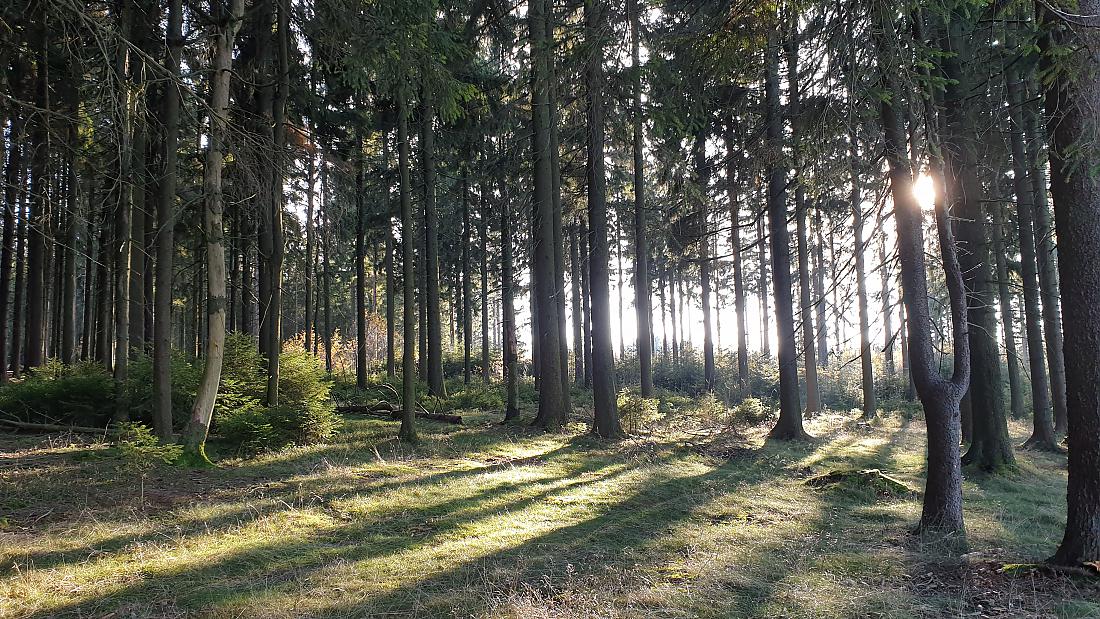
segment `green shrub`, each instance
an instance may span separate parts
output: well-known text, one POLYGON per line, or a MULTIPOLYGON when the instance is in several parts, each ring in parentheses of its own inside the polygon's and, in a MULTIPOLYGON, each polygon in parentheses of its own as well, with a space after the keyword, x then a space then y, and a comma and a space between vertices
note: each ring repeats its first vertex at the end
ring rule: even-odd
POLYGON ((769 420, 772 416, 772 411, 760 400, 756 398, 747 398, 735 406, 732 413, 735 420, 753 425, 757 425, 769 420))
MULTIPOLYGON (((193 362, 183 351, 173 350, 170 360, 170 377, 172 388, 172 402, 173 424, 176 429, 181 429, 186 424, 193 406, 203 370, 202 366, 193 362)), ((127 395, 132 419, 152 423, 153 393, 153 367, 151 355, 143 354, 132 360, 129 366, 127 386, 127 395)))
POLYGON ((149 468, 158 464, 172 464, 182 454, 183 446, 173 443, 161 444, 150 428, 144 424, 127 422, 118 425, 120 431, 115 446, 117 453, 127 465, 143 475, 149 468))
POLYGON ((701 357, 688 348, 682 352, 679 362, 675 362, 670 359, 660 359, 654 364, 653 371, 654 384, 659 387, 692 396, 698 396, 706 391, 703 361, 701 357))
POLYGON ((630 391, 624 390, 618 394, 617 402, 619 414, 624 428, 628 433, 636 433, 647 428, 661 417, 659 410, 660 401, 655 398, 643 398, 639 395, 630 391))
POLYGON ((236 407, 222 412, 218 419, 217 434, 222 438, 237 447, 238 451, 245 454, 253 454, 278 445, 280 441, 278 435, 269 417, 267 410, 254 400, 246 400, 236 407))
POLYGON ((280 359, 279 406, 270 411, 271 423, 282 440, 296 444, 306 444, 318 442, 328 439, 335 433, 338 423, 330 396, 331 383, 327 380, 323 363, 302 349, 295 346, 284 349, 280 359))
POLYGON ((500 386, 487 386, 480 382, 470 384, 450 395, 446 400, 445 406, 452 410, 473 410, 498 411, 504 408, 503 394, 500 386))
POLYGON ((114 408, 114 389, 111 377, 102 366, 94 363, 84 362, 68 366, 52 360, 42 367, 31 370, 23 380, 11 383, 0 389, 0 414, 10 419, 27 422, 97 426, 106 425, 114 408))

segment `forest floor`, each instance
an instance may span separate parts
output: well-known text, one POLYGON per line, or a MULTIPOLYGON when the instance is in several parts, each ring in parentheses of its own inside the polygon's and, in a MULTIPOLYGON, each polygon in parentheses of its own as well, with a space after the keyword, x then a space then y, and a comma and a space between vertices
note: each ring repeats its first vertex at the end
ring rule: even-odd
MULTIPOLYGON (((1054 551, 1064 522, 1065 456, 1019 452, 1019 469, 996 476, 968 476, 965 491, 970 554, 956 559, 908 534, 920 514, 920 494, 892 497, 855 483, 815 488, 805 481, 833 470, 879 468, 920 489, 924 446, 923 422, 888 415, 870 425, 859 423, 856 414, 823 414, 807 422, 813 442, 787 444, 765 441, 766 427, 712 429, 688 412, 640 437, 607 444, 586 436, 580 418, 563 433, 547 434, 496 423, 496 416, 468 412, 464 427, 422 422, 417 447, 399 445, 393 422, 352 416, 330 444, 288 449, 249 459, 222 459, 214 470, 153 467, 143 478, 116 460, 93 457, 106 446, 71 438, 0 434, 0 617, 638 617, 1100 617, 1100 586, 1091 581, 1026 570, 1002 574, 1003 564, 1037 561, 1054 551)), ((1022 442, 1026 427, 1013 426, 1014 438, 1022 442)))

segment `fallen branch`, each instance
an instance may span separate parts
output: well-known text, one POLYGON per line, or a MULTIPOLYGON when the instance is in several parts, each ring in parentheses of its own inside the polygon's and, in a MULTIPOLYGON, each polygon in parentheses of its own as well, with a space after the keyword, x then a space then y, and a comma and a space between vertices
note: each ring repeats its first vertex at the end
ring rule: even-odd
POLYGON ((102 435, 114 435, 119 433, 119 429, 110 427, 102 428, 79 426, 71 426, 55 424, 43 424, 17 421, 4 419, 0 419, 0 425, 8 426, 16 429, 43 432, 67 432, 102 435))
POLYGON ((834 471, 808 479, 805 483, 810 486, 819 488, 830 485, 847 483, 871 488, 877 494, 887 496, 906 496, 914 494, 916 491, 903 481, 883 472, 879 469, 867 469, 863 470, 844 470, 834 471))
MULTIPOLYGON (((336 413, 347 413, 364 414, 398 420, 403 416, 403 409, 394 409, 385 402, 371 405, 344 405, 335 407, 336 413)), ((458 415, 417 411, 414 416, 418 418, 455 424, 463 424, 462 416, 458 415)))

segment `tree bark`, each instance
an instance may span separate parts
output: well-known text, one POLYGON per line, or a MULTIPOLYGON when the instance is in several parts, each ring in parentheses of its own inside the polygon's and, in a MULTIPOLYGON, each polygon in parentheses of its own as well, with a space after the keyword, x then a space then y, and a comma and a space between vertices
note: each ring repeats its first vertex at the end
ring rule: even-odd
POLYGON ((442 318, 440 310, 438 252, 439 236, 436 203, 435 133, 434 129, 435 113, 434 93, 430 85, 424 85, 422 97, 421 140, 421 160, 424 188, 423 198, 425 251, 424 258, 426 330, 424 370, 430 394, 439 397, 445 396, 442 362, 442 341, 441 324, 442 318))
POLYGON ((644 166, 644 144, 640 50, 640 21, 638 0, 628 0, 627 10, 630 26, 631 48, 632 112, 633 188, 634 194, 635 290, 635 302, 638 319, 637 350, 640 372, 640 395, 644 398, 652 398, 654 394, 652 371, 653 341, 651 295, 648 248, 646 229, 644 166))
POLYGON ((361 390, 367 387, 366 299, 365 264, 366 207, 365 202, 364 159, 364 147, 362 135, 358 134, 355 143, 355 194, 356 216, 355 267, 355 304, 356 346, 356 386, 361 390))
POLYGON ((617 390, 611 334, 609 284, 608 209, 606 191, 604 104, 604 34, 607 28, 606 14, 599 0, 586 0, 584 6, 585 26, 585 40, 589 47, 586 71, 587 135, 587 195, 590 226, 589 241, 591 248, 590 267, 592 318, 593 397, 594 417, 593 432, 603 438, 615 438, 623 434, 617 408, 617 390))
POLYGON ((154 294, 153 353, 153 417, 154 431, 163 443, 171 440, 173 425, 171 366, 171 326, 173 290, 175 242, 174 236, 177 178, 178 144, 180 128, 180 110, 182 102, 178 83, 183 45, 183 0, 169 0, 167 33, 168 55, 166 63, 171 79, 164 89, 164 127, 163 146, 164 150, 163 173, 160 181, 157 208, 156 283, 154 294))
POLYGON ((403 323, 402 388, 402 406, 403 412, 399 434, 400 441, 413 442, 417 440, 414 415, 416 406, 415 384, 416 380, 415 354, 416 336, 416 313, 414 289, 414 242, 415 236, 413 211, 411 197, 410 164, 410 149, 408 131, 408 95, 399 87, 398 100, 398 119, 399 193, 401 218, 403 297, 402 319, 403 323))
POLYGON ((849 132, 851 188, 850 206, 852 210, 854 234, 854 267, 857 286, 857 302, 859 319, 862 401, 862 419, 873 419, 877 413, 877 405, 875 392, 871 349, 869 317, 865 265, 865 245, 863 239, 863 208, 860 182, 857 165, 859 158, 859 148, 854 126, 849 132))
POLYGON ((734 301, 736 320, 738 395, 742 398, 747 397, 749 376, 746 312, 746 303, 744 287, 743 259, 741 249, 741 221, 740 214, 741 208, 735 144, 731 118, 725 136, 725 145, 727 157, 726 181, 730 207, 731 235, 730 239, 733 269, 734 301))
MULTIPOLYGON (((18 188, 22 182, 24 130, 26 125, 24 117, 16 115, 12 118, 9 131, 11 138, 6 160, 3 214, 3 234, 0 246, 0 326, 0 386, 8 382, 8 324, 12 325, 13 337, 13 350, 17 348, 18 338, 17 324, 18 318, 9 323, 8 319, 9 299, 9 291, 12 281, 12 270, 15 254, 17 215, 20 211, 18 188)), ((18 369, 18 359, 13 359, 10 365, 14 369, 18 369)), ((19 225, 22 229, 22 217, 19 217, 19 225)))
POLYGON ((808 437, 804 429, 801 411, 795 338, 786 199, 787 171, 780 160, 783 144, 783 122, 779 80, 779 44, 774 33, 769 36, 765 59, 765 109, 766 143, 771 156, 769 162, 767 211, 771 234, 771 256, 773 276, 773 287, 778 335, 780 417, 768 436, 782 440, 800 440, 808 437))
POLYGON ((183 435, 184 457, 195 463, 209 463, 204 449, 220 381, 224 354, 226 318, 226 282, 222 217, 223 211, 222 172, 224 164, 223 140, 227 130, 229 97, 233 44, 244 9, 244 0, 232 0, 228 16, 215 7, 212 12, 219 20, 215 34, 214 56, 210 90, 210 128, 208 133, 203 182, 204 204, 204 231, 206 239, 208 306, 208 328, 205 366, 189 421, 183 435))
MULTIPOLYGON (((1062 290, 1064 329, 1073 335, 1064 342, 1068 423, 1068 458, 1067 521, 1064 536, 1052 560, 1055 564, 1075 566, 1100 560, 1100 388, 1100 358, 1095 354, 1100 345, 1100 318, 1095 311, 1100 302, 1100 180, 1090 165, 1098 156, 1097 115, 1100 111, 1100 35, 1095 28, 1063 23, 1045 8, 1041 17, 1062 49, 1073 49, 1074 72, 1058 71, 1045 96, 1050 152, 1051 187, 1058 243, 1060 281, 1073 283, 1062 290)), ((1100 14, 1100 0, 1080 0, 1074 11, 1085 17, 1100 14)))

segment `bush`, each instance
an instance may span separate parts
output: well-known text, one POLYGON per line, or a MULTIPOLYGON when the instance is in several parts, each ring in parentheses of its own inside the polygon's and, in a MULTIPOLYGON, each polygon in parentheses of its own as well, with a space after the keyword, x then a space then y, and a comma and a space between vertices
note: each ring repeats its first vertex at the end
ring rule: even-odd
POLYGON ((744 400, 735 406, 732 413, 735 420, 753 425, 757 425, 769 420, 772 416, 772 411, 759 399, 750 397, 744 400))
POLYGON ((227 339, 225 363, 215 411, 215 430, 218 435, 235 445, 246 454, 292 444, 309 444, 325 440, 334 434, 339 423, 330 398, 331 383, 326 379, 323 363, 293 342, 285 346, 280 357, 279 405, 269 409, 262 405, 266 392, 266 359, 257 352, 253 338, 241 335, 232 335, 227 339))
POLYGON ((446 408, 454 410, 459 410, 463 409, 470 410, 497 411, 504 410, 504 400, 501 386, 490 386, 479 382, 470 384, 450 395, 446 400, 446 408))
POLYGON ((619 393, 617 402, 619 414, 624 428, 628 433, 638 433, 660 418, 659 407, 659 400, 654 398, 644 398, 633 392, 624 390, 619 393))
POLYGON ((140 475, 144 476, 148 469, 158 464, 170 464, 176 461, 182 453, 184 447, 175 443, 161 444, 159 440, 148 426, 138 423, 123 423, 118 425, 120 430, 116 443, 115 448, 119 456, 140 475))
POLYGON ((108 422, 114 407, 114 389, 111 377, 102 366, 89 361, 67 366, 51 359, 45 366, 31 370, 23 380, 9 384, 0 389, 0 414, 11 419, 24 422, 102 426, 108 422))
POLYGON ((689 349, 683 352, 678 363, 668 359, 660 359, 654 364, 653 371, 654 384, 659 387, 691 396, 698 396, 706 391, 703 362, 700 356, 689 349))
MULTIPOLYGON (((173 350, 170 362, 170 376, 172 387, 172 402, 173 426, 180 430, 188 421, 202 374, 202 368, 181 351, 173 350)), ((132 419, 152 424, 153 392, 153 367, 151 355, 143 354, 130 362, 127 386, 127 395, 132 419)))

